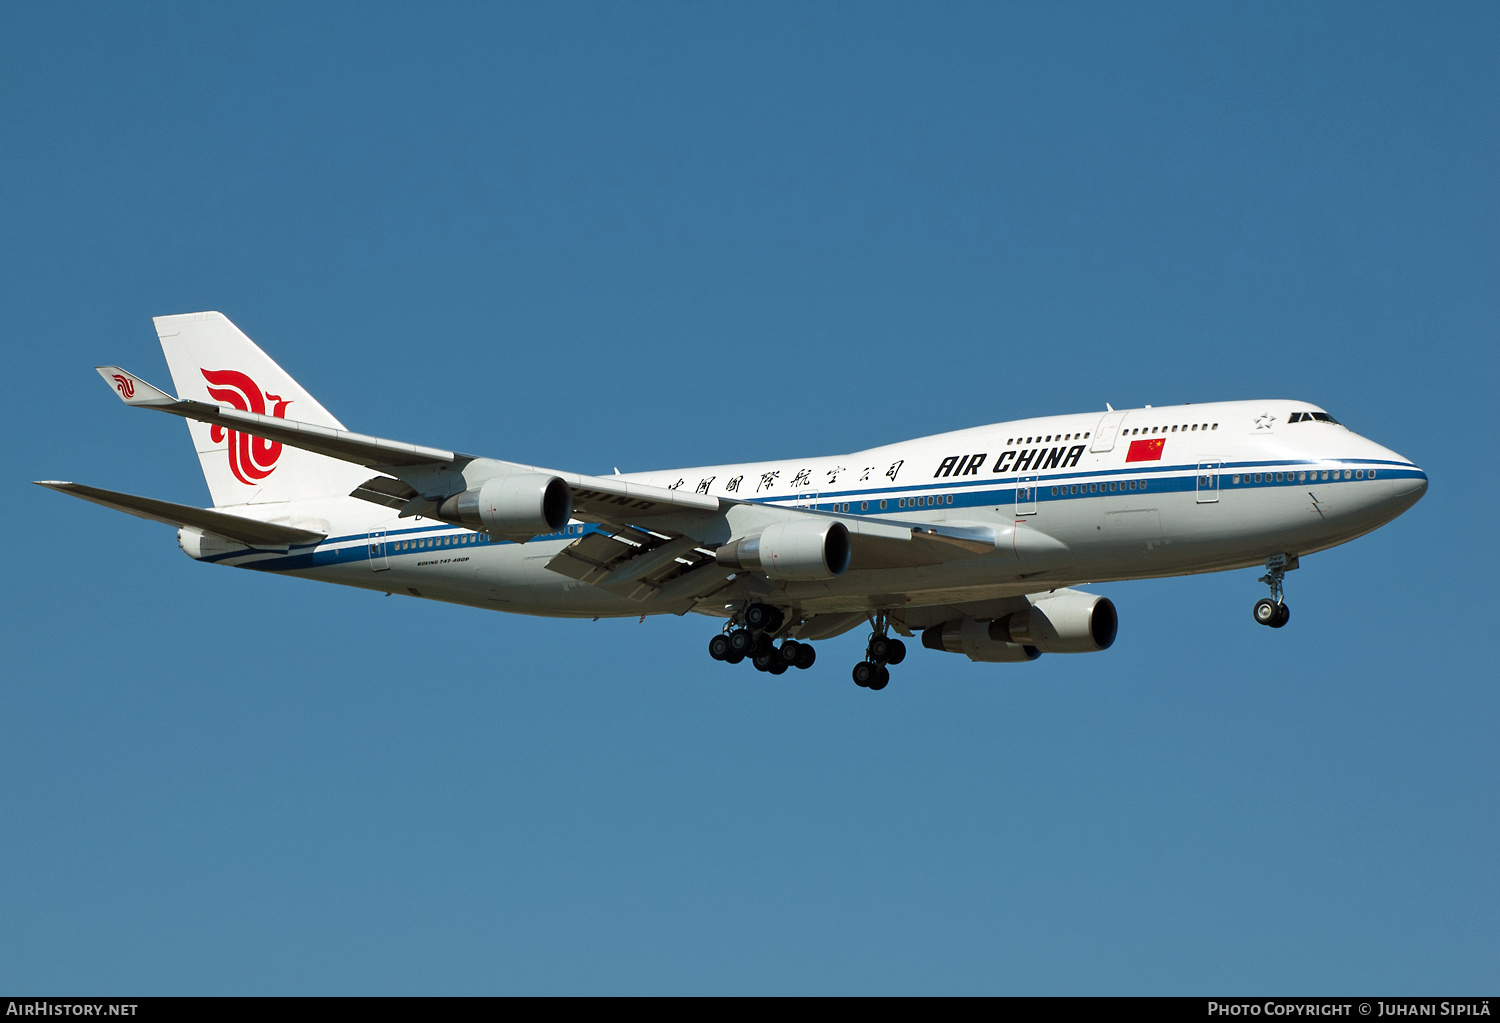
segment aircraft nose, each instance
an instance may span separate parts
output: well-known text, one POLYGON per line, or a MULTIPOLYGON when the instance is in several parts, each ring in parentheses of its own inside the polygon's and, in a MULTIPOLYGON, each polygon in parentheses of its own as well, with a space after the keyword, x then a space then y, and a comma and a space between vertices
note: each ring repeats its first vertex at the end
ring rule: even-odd
POLYGON ((1410 503, 1414 503, 1424 495, 1428 487, 1428 478, 1425 472, 1413 466, 1414 473, 1405 479, 1398 481, 1395 496, 1408 500, 1410 503))

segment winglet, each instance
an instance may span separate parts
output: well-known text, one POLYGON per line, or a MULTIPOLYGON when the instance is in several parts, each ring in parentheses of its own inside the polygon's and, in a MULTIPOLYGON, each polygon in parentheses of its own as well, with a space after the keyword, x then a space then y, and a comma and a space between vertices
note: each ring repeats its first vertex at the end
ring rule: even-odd
POLYGON ((106 382, 117 391, 124 402, 129 405, 139 405, 154 406, 177 404, 177 399, 118 366, 100 366, 95 369, 106 382))

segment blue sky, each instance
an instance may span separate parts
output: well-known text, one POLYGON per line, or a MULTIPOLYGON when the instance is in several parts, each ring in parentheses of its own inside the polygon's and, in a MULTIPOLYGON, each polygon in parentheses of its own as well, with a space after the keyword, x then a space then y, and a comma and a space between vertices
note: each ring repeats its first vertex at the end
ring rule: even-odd
POLYGON ((11 554, 0 606, 6 669, 0 695, 0 990, 80 993, 1490 993, 1500 977, 1493 504, 1500 156, 1500 13, 1489 5, 756 4, 8 6, 0 15, 0 294, 12 371, 0 475, 11 554), (1110 652, 993 666, 918 650, 878 695, 847 680, 860 638, 824 643, 814 670, 773 678, 709 662, 707 618, 572 623, 507 616, 197 565, 178 553, 171 530, 38 490, 26 480, 60 478, 200 504, 208 497, 181 422, 125 411, 89 368, 112 361, 166 383, 152 314, 223 310, 355 430, 586 472, 836 452, 1025 415, 1259 396, 1302 397, 1424 466, 1434 482, 1418 507, 1373 535, 1311 558, 1287 580, 1295 621, 1280 632, 1254 626, 1255 571, 1098 587, 1120 608, 1121 636, 1110 652))

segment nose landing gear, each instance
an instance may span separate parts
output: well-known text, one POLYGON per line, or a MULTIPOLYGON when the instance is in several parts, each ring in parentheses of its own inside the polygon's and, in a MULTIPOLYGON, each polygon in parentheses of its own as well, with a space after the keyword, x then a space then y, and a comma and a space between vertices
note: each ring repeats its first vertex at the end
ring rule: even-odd
POLYGON ((1270 598, 1263 598, 1254 604, 1253 613, 1254 620, 1259 624, 1274 628, 1280 628, 1286 625, 1290 618, 1289 608, 1284 599, 1283 580, 1285 572, 1299 567, 1296 558, 1282 554, 1270 556, 1266 561, 1267 574, 1257 580, 1268 585, 1271 592, 1270 598))

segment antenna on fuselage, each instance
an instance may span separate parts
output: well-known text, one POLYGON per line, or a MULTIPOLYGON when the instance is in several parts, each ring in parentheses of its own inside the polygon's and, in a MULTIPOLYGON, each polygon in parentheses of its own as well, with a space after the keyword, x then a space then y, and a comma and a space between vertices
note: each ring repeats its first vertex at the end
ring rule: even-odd
POLYGON ((1115 411, 1110 403, 1106 402, 1106 407, 1107 411, 1111 412, 1115 411))

